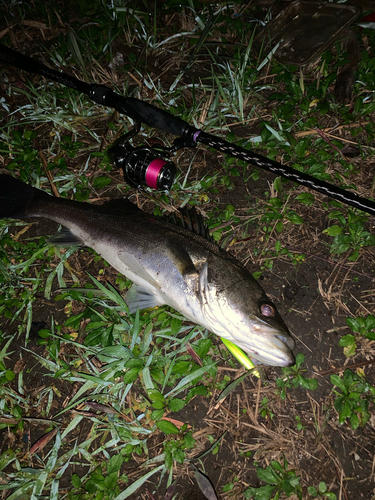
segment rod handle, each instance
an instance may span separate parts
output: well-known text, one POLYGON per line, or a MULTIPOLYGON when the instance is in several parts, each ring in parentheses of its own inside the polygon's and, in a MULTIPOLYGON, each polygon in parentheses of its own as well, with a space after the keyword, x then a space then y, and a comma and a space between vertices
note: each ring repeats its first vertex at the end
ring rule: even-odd
POLYGON ((100 104, 111 107, 135 120, 143 123, 149 126, 173 135, 182 136, 185 129, 190 126, 187 122, 176 116, 151 104, 147 103, 136 98, 126 98, 114 92, 109 88, 102 85, 98 85, 92 84, 90 91, 90 98, 100 104))

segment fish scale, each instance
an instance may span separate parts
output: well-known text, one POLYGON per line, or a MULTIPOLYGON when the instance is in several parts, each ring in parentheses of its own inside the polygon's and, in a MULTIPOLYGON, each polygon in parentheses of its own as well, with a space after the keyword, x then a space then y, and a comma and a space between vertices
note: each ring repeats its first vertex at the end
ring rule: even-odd
POLYGON ((157 217, 143 212, 128 200, 113 200, 102 205, 94 205, 61 198, 55 198, 8 175, 0 175, 0 217, 14 218, 45 217, 64 225, 64 230, 51 238, 50 242, 56 245, 67 245, 78 244, 91 247, 111 265, 134 283, 125 298, 131 312, 141 309, 167 304, 192 321, 205 327, 212 332, 234 343, 260 363, 276 366, 288 366, 294 363, 294 341, 278 312, 259 284, 241 262, 201 235, 157 217))

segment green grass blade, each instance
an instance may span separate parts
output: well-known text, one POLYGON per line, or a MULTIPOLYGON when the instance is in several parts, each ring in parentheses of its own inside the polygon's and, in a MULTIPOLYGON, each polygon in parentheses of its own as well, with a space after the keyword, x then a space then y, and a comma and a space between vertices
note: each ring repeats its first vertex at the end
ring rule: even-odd
POLYGON ((183 391, 186 387, 188 385, 194 380, 203 376, 203 374, 215 366, 216 366, 217 362, 216 362, 209 364, 202 367, 191 373, 182 379, 176 387, 172 389, 169 393, 165 395, 166 398, 172 395, 172 394, 176 395, 183 391))
POLYGON ((42 470, 42 471, 39 475, 34 484, 34 487, 31 495, 30 500, 38 500, 39 496, 42 495, 43 490, 49 474, 48 470, 42 470))
POLYGON ((165 468, 164 464, 160 466, 153 470, 149 472, 136 481, 130 486, 116 497, 114 500, 124 500, 128 498, 138 490, 138 488, 142 486, 151 476, 165 468))

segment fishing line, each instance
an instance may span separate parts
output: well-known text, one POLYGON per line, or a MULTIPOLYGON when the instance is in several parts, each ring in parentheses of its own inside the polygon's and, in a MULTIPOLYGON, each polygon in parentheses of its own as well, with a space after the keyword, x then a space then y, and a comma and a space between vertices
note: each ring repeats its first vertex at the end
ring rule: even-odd
MULTIPOLYGON (((260 168, 333 198, 375 216, 375 202, 367 199, 322 180, 316 178, 229 142, 191 126, 185 121, 164 110, 136 98, 126 98, 114 92, 107 86, 95 84, 89 84, 69 75, 54 70, 31 58, 0 44, 0 61, 31 73, 36 73, 87 95, 96 103, 111 107, 124 114, 136 121, 178 137, 174 142, 174 147, 169 150, 175 151, 184 147, 194 147, 199 143, 203 144, 240 160, 247 162, 260 168)), ((156 170, 152 170, 150 174, 153 185, 158 185, 155 180, 156 170)), ((161 164, 158 162, 153 165, 153 169, 157 168, 161 164)))

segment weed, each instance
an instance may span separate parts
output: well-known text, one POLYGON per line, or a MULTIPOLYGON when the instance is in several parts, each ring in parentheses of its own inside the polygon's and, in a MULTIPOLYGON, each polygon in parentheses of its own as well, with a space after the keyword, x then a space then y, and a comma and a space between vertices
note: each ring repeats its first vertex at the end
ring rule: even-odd
POLYGON ((268 398, 266 397, 264 397, 260 404, 261 404, 260 411, 261 416, 264 418, 268 417, 273 420, 274 414, 268 407, 268 398))
POLYGON ((111 457, 109 461, 103 461, 92 473, 89 479, 83 482, 82 481, 78 474, 73 474, 71 480, 74 489, 69 494, 68 498, 71 500, 83 500, 93 498, 111 499, 116 497, 121 491, 118 482, 123 483, 129 481, 125 475, 119 477, 119 472, 124 461, 124 456, 120 453, 111 457))
POLYGON ((238 483, 238 478, 235 477, 232 482, 225 484, 222 489, 224 493, 232 491, 234 488, 237 481, 238 483))
POLYGON ((319 483, 318 489, 310 485, 307 489, 308 493, 314 498, 327 498, 330 500, 336 500, 337 498, 336 494, 332 492, 327 491, 327 487, 326 483, 322 481, 322 482, 319 483))
POLYGON ((285 457, 282 464, 276 460, 272 460, 270 465, 265 468, 257 468, 257 475, 260 480, 267 484, 258 488, 250 487, 243 492, 244 498, 249 499, 253 498, 257 500, 269 500, 272 498, 275 500, 279 499, 281 494, 285 494, 288 497, 293 494, 297 496, 298 499, 302 500, 302 489, 300 485, 300 476, 297 476, 295 470, 288 470, 288 463, 285 457))
POLYGON ((305 430, 305 426, 302 423, 302 422, 301 418, 297 415, 296 414, 295 419, 297 423, 297 430, 301 431, 305 430))
POLYGON ((169 440, 164 444, 165 462, 166 469, 171 469, 174 461, 176 461, 181 464, 185 462, 186 456, 185 451, 194 448, 195 441, 191 431, 187 431, 187 424, 183 425, 180 432, 177 428, 171 421, 160 420, 157 425, 166 434, 179 434, 178 438, 169 440))
POLYGON ((287 398, 286 397, 286 388, 296 388, 299 386, 305 389, 312 390, 317 389, 318 385, 318 381, 314 378, 306 378, 301 374, 307 370, 301 368, 301 367, 305 359, 305 357, 302 353, 298 353, 296 357, 296 362, 294 366, 290 367, 282 368, 282 377, 277 377, 276 382, 279 396, 283 399, 287 398))
POLYGON ((356 261, 360 254, 362 248, 375 245, 375 236, 365 229, 365 224, 368 219, 367 215, 358 213, 353 210, 348 210, 347 219, 339 209, 328 213, 328 218, 338 220, 340 224, 334 224, 322 232, 334 238, 331 247, 331 253, 341 254, 350 251, 350 254, 347 259, 351 261, 356 261))
MULTIPOLYGON (((366 317, 346 318, 346 322, 353 332, 359 334, 364 337, 370 340, 375 340, 375 318, 373 315, 369 315, 366 317)), ((345 356, 349 357, 354 355, 356 350, 357 345, 356 340, 356 335, 348 334, 340 338, 339 342, 339 346, 344 348, 344 352, 345 356)))
MULTIPOLYGON (((211 435, 207 435, 207 437, 211 445, 215 445, 217 442, 217 440, 211 435)), ((219 445, 217 444, 216 446, 212 447, 212 454, 215 455, 218 453, 219 449, 219 445)))
POLYGON ((342 378, 336 374, 330 375, 331 383, 342 391, 333 390, 337 397, 333 403, 339 415, 339 421, 340 425, 344 424, 348 417, 352 429, 356 429, 360 426, 364 427, 370 418, 369 404, 375 405, 375 387, 368 383, 364 376, 355 374, 351 370, 346 369, 342 378))
POLYGON ((280 198, 274 197, 269 200, 269 204, 266 206, 267 212, 263 216, 261 220, 262 222, 267 223, 278 221, 275 227, 276 231, 279 233, 283 230, 285 224, 290 223, 298 225, 303 224, 303 219, 293 210, 289 209, 285 210, 285 204, 280 198))

